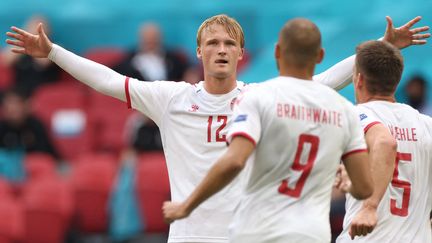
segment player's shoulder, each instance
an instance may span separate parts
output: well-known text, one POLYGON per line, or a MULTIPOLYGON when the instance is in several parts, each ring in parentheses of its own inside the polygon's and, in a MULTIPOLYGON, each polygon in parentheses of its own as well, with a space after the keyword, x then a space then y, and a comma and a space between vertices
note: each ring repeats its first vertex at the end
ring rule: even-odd
POLYGON ((247 93, 254 93, 259 92, 260 88, 258 88, 262 86, 262 83, 246 83, 241 81, 237 81, 237 89, 241 91, 240 94, 241 95, 243 95, 247 93))
POLYGON ((262 102, 263 103, 268 102, 269 98, 268 85, 266 85, 266 82, 256 83, 252 83, 246 84, 240 81, 237 81, 238 86, 237 87, 242 91, 237 95, 235 104, 238 105, 242 103, 246 103, 249 105, 257 107, 261 107, 262 102))
POLYGON ((314 83, 318 86, 319 92, 326 96, 325 97, 330 99, 337 104, 342 106, 343 107, 348 109, 351 111, 356 111, 356 109, 353 103, 339 93, 335 90, 327 86, 320 83, 314 83))
POLYGON ((419 120, 423 122, 425 125, 427 127, 432 130, 432 118, 431 116, 419 113, 419 120))
POLYGON ((280 81, 285 77, 281 77, 280 76, 272 78, 271 78, 258 83, 253 83, 249 84, 244 88, 248 90, 252 90, 256 93, 264 92, 268 92, 270 90, 279 89, 281 84, 280 81))
POLYGON ((187 97, 194 96, 197 92, 198 94, 201 88, 202 90, 202 84, 191 84, 187 82, 182 81, 178 82, 172 81, 154 81, 149 83, 154 83, 153 85, 154 89, 163 94, 165 94, 166 97, 170 97, 170 99, 177 97, 187 97))
POLYGON ((157 82, 161 82, 160 85, 166 87, 164 88, 171 89, 175 94, 179 95, 183 94, 196 93, 200 92, 203 88, 203 81, 193 84, 183 81, 176 82, 174 81, 155 81, 157 82))
POLYGON ((177 81, 158 80, 152 81, 144 81, 133 78, 127 78, 125 79, 129 81, 129 83, 131 83, 138 86, 142 85, 143 86, 147 86, 160 87, 166 89, 178 89, 191 87, 193 86, 189 83, 182 81, 177 82, 177 81))

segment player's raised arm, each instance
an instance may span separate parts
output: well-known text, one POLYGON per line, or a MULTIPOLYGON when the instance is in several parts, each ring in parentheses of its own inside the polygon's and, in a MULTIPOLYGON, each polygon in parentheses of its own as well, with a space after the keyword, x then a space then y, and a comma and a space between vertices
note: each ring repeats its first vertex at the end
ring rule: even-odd
MULTIPOLYGON (((383 40, 388 42, 400 49, 413 45, 422 45, 427 43, 427 38, 430 38, 430 33, 422 33, 429 30, 429 26, 425 26, 414 28, 412 27, 422 19, 419 15, 402 26, 394 28, 392 19, 388 16, 386 17, 387 25, 383 40)), ((354 66, 355 54, 334 65, 325 71, 313 77, 314 80, 333 88, 334 89, 339 90, 350 84, 352 77, 352 70, 354 66)))
POLYGON ((8 44, 13 46, 11 52, 22 54, 26 54, 38 58, 43 58, 47 57, 78 80, 88 85, 101 93, 117 98, 124 101, 126 100, 124 89, 124 76, 115 72, 107 67, 74 54, 51 42, 45 33, 42 24, 39 24, 38 29, 38 34, 32 34, 26 31, 16 27, 11 27, 12 32, 7 32, 6 35, 12 39, 5 40, 8 44))

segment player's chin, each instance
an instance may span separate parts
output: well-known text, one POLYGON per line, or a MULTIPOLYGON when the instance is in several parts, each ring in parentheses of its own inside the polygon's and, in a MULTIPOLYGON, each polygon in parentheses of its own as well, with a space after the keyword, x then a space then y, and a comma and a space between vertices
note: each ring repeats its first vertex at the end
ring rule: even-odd
POLYGON ((230 73, 228 69, 223 69, 225 70, 215 70, 217 71, 213 72, 213 76, 218 79, 224 79, 230 77, 230 73))

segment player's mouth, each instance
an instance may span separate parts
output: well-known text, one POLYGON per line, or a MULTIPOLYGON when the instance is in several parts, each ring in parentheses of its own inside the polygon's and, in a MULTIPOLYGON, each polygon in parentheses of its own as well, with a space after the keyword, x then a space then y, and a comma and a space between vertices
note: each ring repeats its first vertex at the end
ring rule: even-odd
POLYGON ((218 59, 214 61, 216 62, 214 63, 221 64, 228 64, 228 60, 222 59, 218 59))

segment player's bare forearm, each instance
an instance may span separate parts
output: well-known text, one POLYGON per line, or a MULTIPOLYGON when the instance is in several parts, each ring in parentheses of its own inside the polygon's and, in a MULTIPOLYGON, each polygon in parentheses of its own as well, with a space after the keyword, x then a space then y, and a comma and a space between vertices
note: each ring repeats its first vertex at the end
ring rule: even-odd
POLYGON ((191 211, 204 201, 224 188, 238 175, 243 168, 247 159, 254 149, 254 144, 245 138, 241 137, 235 137, 233 140, 227 151, 210 170, 207 175, 185 203, 187 211, 191 211))
POLYGON ((352 239, 356 236, 366 235, 371 232, 376 226, 378 221, 377 214, 377 208, 390 182, 394 168, 395 159, 396 157, 397 143, 385 126, 381 124, 378 124, 371 127, 367 132, 365 136, 369 151, 369 159, 371 166, 371 173, 373 180, 374 190, 371 196, 362 202, 362 207, 352 220, 349 233, 352 239))
POLYGON ((175 220, 187 217, 191 212, 203 202, 221 190, 231 182, 240 172, 242 170, 247 159, 254 149, 254 144, 245 138, 241 137, 235 137, 233 140, 227 151, 209 171, 207 175, 194 191, 184 203, 166 202, 163 206, 163 212, 165 221, 169 223, 173 222, 175 220))
POLYGON ((353 153, 348 156, 343 160, 346 170, 351 181, 351 186, 349 192, 353 197, 360 200, 365 199, 372 195, 374 189, 373 187, 372 178, 370 174, 370 168, 368 156, 368 152, 359 152, 357 153, 353 153))
POLYGON ((209 198, 221 190, 225 187, 238 175, 242 168, 239 166, 233 165, 232 160, 229 156, 225 156, 220 159, 220 161, 212 168, 207 176, 191 196, 185 203, 187 213, 193 211, 196 207, 209 198))
POLYGON ((369 158, 371 166, 371 172, 374 184, 374 192, 371 197, 363 202, 363 207, 370 207, 377 208, 391 180, 394 169, 397 150, 397 143, 385 126, 381 124, 378 124, 371 127, 368 131, 365 136, 369 151, 369 158))

